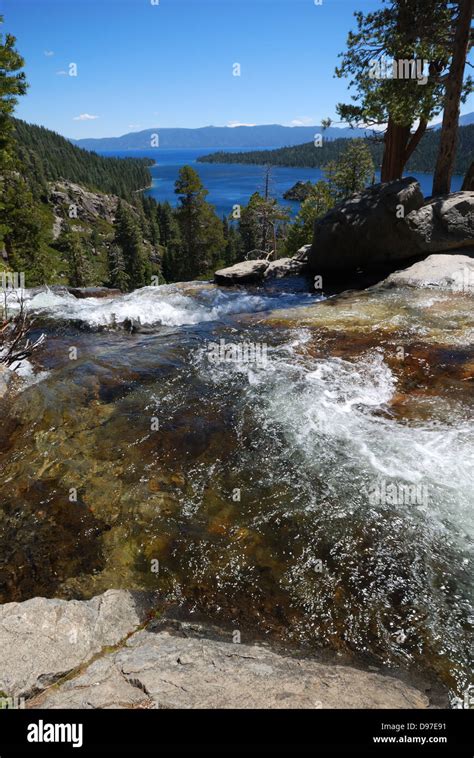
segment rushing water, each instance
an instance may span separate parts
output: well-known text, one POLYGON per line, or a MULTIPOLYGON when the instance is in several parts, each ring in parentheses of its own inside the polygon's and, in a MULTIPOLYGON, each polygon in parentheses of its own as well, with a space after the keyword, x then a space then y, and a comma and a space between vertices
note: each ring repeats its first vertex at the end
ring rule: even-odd
POLYGON ((469 549, 472 542, 472 409, 472 300, 464 295, 378 291, 322 300, 305 291, 219 289, 212 285, 192 284, 148 288, 110 300, 77 300, 70 295, 45 292, 30 297, 27 305, 47 337, 36 375, 5 407, 1 436, 0 587, 3 602, 39 595, 87 598, 112 586, 161 590, 161 599, 233 624, 233 628, 254 630, 311 649, 322 647, 392 665, 421 667, 460 696, 466 685, 469 666, 469 549), (216 353, 221 344, 234 347, 234 353, 216 353), (243 344, 253 346, 255 353, 242 353, 243 344))

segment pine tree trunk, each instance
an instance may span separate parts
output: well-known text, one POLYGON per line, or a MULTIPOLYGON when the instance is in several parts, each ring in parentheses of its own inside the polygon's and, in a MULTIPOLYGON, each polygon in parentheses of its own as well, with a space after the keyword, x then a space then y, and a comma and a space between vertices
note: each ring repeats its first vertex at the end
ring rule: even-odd
POLYGON ((410 138, 410 127, 397 125, 390 115, 385 136, 385 143, 381 174, 381 182, 390 181, 401 178, 406 160, 406 151, 408 142, 410 138))
POLYGON ((456 26, 453 55, 446 87, 444 110, 440 141, 434 177, 432 195, 438 195, 448 194, 450 190, 457 145, 460 100, 466 59, 468 50, 470 31, 474 0, 458 0, 459 12, 456 26))
POLYGON ((465 191, 474 191, 474 160, 470 166, 465 176, 461 190, 465 191))

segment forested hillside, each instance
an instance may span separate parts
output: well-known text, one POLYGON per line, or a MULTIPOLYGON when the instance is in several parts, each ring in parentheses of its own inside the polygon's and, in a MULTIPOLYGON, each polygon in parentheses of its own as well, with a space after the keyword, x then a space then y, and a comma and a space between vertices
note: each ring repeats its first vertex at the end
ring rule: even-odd
POLYGON ((130 198, 133 193, 150 185, 151 177, 148 167, 154 163, 151 159, 122 158, 104 157, 75 146, 62 136, 44 127, 33 125, 17 119, 12 119, 14 135, 16 139, 18 155, 26 171, 29 184, 32 189, 46 186, 46 182, 64 179, 81 184, 91 189, 107 193, 112 193, 124 198, 130 198))
MULTIPOLYGON (((200 157, 197 161, 212 163, 221 163, 262 164, 298 167, 310 167, 319 168, 324 166, 331 161, 339 159, 347 147, 347 139, 338 139, 330 141, 324 141, 320 147, 316 147, 312 142, 300 145, 272 150, 265 150, 233 153, 219 152, 200 157)), ((425 134, 406 167, 408 171, 432 172, 435 165, 440 136, 439 130, 432 130, 425 134)), ((474 125, 459 127, 459 138, 455 166, 455 173, 464 173, 474 155, 474 125)), ((363 139, 369 149, 376 167, 380 167, 383 154, 383 142, 370 137, 363 139)))

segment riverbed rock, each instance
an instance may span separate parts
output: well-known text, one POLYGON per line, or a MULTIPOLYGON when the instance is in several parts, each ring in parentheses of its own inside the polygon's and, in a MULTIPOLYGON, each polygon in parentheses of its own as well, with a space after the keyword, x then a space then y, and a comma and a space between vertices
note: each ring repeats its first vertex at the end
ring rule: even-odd
POLYGON ((294 276, 301 275, 307 267, 307 263, 293 258, 283 258, 270 262, 270 263, 264 273, 265 279, 272 278, 282 278, 288 276, 294 276))
POLYGON ((207 630, 185 622, 175 622, 173 629, 145 629, 131 636, 120 649, 94 661, 77 676, 31 700, 26 706, 32 708, 119 708, 142 707, 158 709, 195 708, 313 708, 427 708, 429 699, 419 690, 392 677, 347 666, 322 663, 312 659, 295 658, 275 652, 266 646, 253 644, 236 644, 207 636, 207 630))
POLYGON ((34 598, 21 603, 8 603, 0 606, 0 690, 10 696, 27 697, 43 689, 90 659, 106 646, 113 646, 120 642, 143 622, 150 608, 151 596, 145 593, 110 590, 87 601, 34 598))
POLYGON ((416 245, 421 251, 434 253, 463 248, 471 248, 474 252, 474 192, 460 191, 447 196, 432 198, 419 209, 408 214, 406 220, 412 237, 416 245))
POLYGON ((122 292, 118 289, 103 287, 68 287, 67 291, 78 299, 91 298, 104 298, 121 296, 122 292))
POLYGON ((309 255, 309 262, 311 269, 319 274, 342 274, 358 268, 407 259, 417 254, 418 248, 406 221, 406 216, 422 207, 424 200, 418 181, 411 177, 399 180, 375 185, 360 193, 354 195, 337 205, 324 216, 315 221, 313 243, 309 255))
POLYGON ((216 283, 222 285, 228 285, 254 283, 262 281, 264 275, 269 265, 268 261, 261 259, 245 261, 237 263, 232 266, 216 271, 214 277, 216 283))
POLYGON ((472 257, 461 254, 434 254, 414 264, 408 268, 394 273, 381 283, 384 286, 434 287, 445 290, 464 293, 474 294, 474 250, 472 257))

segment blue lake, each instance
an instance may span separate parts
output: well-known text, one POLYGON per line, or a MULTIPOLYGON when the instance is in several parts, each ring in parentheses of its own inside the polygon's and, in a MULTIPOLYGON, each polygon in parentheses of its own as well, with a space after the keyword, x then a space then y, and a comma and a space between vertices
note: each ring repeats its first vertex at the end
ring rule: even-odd
MULTIPOLYGON (((245 205, 254 191, 264 192, 264 167, 257 165, 235 164, 217 164, 197 163, 197 158, 218 150, 209 148, 189 149, 155 148, 147 151, 119 152, 113 154, 122 157, 149 157, 155 160, 157 164, 150 168, 154 183, 147 192, 159 202, 168 201, 173 205, 177 205, 178 199, 174 192, 174 185, 180 168, 184 165, 193 165, 198 172, 204 185, 208 191, 208 201, 213 204, 220 215, 229 214, 235 204, 245 205)), ((298 211, 300 203, 283 200, 283 193, 300 180, 314 182, 325 177, 321 169, 294 167, 272 167, 270 192, 284 205, 288 206, 293 215, 298 211)), ((431 194, 432 174, 412 173, 419 181, 425 197, 431 194)), ((457 174, 452 181, 452 192, 461 189, 463 177, 457 174)), ((241 152, 240 147, 233 152, 241 152)), ((101 153, 108 156, 112 153, 101 153)))

